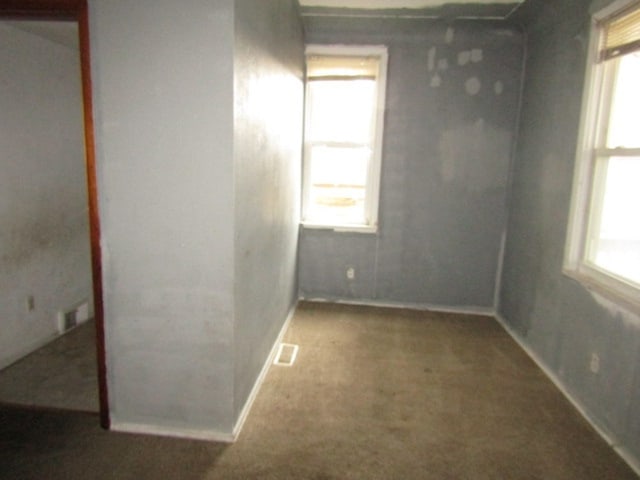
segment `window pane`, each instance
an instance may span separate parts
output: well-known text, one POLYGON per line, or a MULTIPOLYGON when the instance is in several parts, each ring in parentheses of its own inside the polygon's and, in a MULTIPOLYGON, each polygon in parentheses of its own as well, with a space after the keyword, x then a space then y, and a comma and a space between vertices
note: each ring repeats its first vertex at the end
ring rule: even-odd
POLYGON ((375 94, 375 80, 326 81, 326 80, 309 82, 309 117, 308 140, 315 141, 324 141, 370 143, 373 135, 372 129, 374 116, 375 94))
POLYGON ((640 111, 640 51, 625 55, 614 61, 619 62, 613 88, 613 94, 608 133, 607 147, 612 148, 620 147, 633 148, 640 147, 640 123, 637 118, 640 111))
POLYGON ((592 244, 588 246, 589 260, 596 265, 640 285, 640 191, 638 187, 640 179, 640 157, 612 157, 606 163, 602 185, 604 186, 601 208, 595 205, 593 211, 600 213, 592 218, 591 223, 592 234, 590 235, 592 244))
POLYGON ((315 222, 347 223, 358 224, 365 222, 365 198, 368 166, 371 155, 371 150, 365 147, 355 148, 339 148, 323 146, 312 146, 310 153, 310 200, 307 212, 307 220, 315 222))

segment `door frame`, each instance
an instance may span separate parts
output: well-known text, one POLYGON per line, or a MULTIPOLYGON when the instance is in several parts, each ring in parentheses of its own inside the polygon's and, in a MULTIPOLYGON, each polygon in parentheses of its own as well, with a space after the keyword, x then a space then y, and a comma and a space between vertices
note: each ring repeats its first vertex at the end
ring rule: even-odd
POLYGON ((110 420, 107 383, 102 276, 102 266, 96 165, 92 94, 90 50, 89 19, 87 0, 3 0, 0 4, 0 19, 44 20, 53 21, 75 21, 78 26, 84 125, 85 158, 87 179, 90 237, 91 258, 95 321, 100 425, 107 430, 110 426, 110 420))

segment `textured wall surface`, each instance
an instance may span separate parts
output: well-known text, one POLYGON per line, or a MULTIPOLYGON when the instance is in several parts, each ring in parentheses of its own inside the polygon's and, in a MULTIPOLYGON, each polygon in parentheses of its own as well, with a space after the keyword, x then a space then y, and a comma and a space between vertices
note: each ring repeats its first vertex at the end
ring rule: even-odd
POLYGON ((528 1, 518 15, 528 31, 528 38, 523 106, 513 180, 500 307, 499 311, 509 325, 559 379, 597 425, 610 434, 616 444, 640 459, 640 318, 599 297, 562 273, 562 267, 579 124, 589 27, 588 2, 576 0, 548 1, 528 1), (600 370, 596 375, 589 370, 593 353, 600 357, 600 370))
POLYGON ((172 0, 96 0, 90 2, 94 98, 96 124, 99 201, 101 218, 108 384, 112 418, 116 427, 199 433, 231 432, 233 423, 233 150, 233 1, 191 0, 179 3, 172 0))
POLYGON ((235 233, 235 309, 234 332, 235 364, 235 415, 239 414, 284 322, 297 299, 296 270, 300 198, 304 52, 302 26, 295 1, 290 0, 238 0, 235 8, 234 125, 235 233))
POLYGON ((502 23, 482 22, 337 18, 305 16, 306 43, 384 44, 388 46, 389 58, 380 202, 380 227, 377 235, 304 229, 301 236, 299 278, 301 295, 307 298, 341 299, 463 308, 492 309, 501 242, 505 227, 507 183, 520 89, 523 39, 517 30, 502 23), (355 268, 355 279, 347 280, 346 269, 355 268))
POLYGON ((0 21, 0 150, 2 157, 0 168, 0 368, 30 352, 55 336, 57 332, 57 314, 91 300, 91 285, 82 108, 78 48, 69 48, 0 21), (31 295, 34 300, 34 310, 28 311, 26 298, 31 295))

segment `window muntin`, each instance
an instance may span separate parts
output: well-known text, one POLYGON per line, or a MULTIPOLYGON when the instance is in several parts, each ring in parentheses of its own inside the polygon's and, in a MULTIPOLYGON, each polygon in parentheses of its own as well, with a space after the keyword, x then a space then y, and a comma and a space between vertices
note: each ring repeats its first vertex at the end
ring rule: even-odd
POLYGON ((304 226, 327 227, 351 230, 374 231, 377 227, 377 211, 386 65, 386 47, 308 46, 307 51, 307 72, 303 204, 303 222, 304 226))
POLYGON ((579 147, 565 270, 590 284, 636 307, 640 307, 640 186, 640 44, 636 32, 640 32, 640 2, 635 1, 631 9, 596 20, 592 37, 592 58, 588 73, 588 88, 583 107, 583 117, 579 147), (628 40, 625 44, 620 38, 628 40))

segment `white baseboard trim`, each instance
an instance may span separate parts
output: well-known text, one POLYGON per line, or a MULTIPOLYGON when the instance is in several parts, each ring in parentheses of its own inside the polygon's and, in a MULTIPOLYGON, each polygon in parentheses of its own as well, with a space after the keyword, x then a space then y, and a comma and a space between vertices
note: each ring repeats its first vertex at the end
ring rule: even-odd
POLYGON ((496 313, 495 318, 502 327, 536 364, 580 414, 622 459, 640 476, 640 460, 636 456, 623 446, 618 443, 610 433, 606 431, 596 423, 588 413, 587 409, 571 394, 562 381, 529 346, 520 335, 513 330, 502 315, 496 313))
POLYGON ((209 430, 203 430, 129 422, 118 421, 117 418, 111 417, 110 430, 123 433, 142 434, 209 441, 231 443, 236 441, 240 433, 258 393, 278 350, 280 344, 291 322, 296 310, 297 304, 290 309, 286 319, 258 376, 231 433, 209 430))
POLYGON ((109 430, 122 433, 140 434, 197 440, 231 443, 235 440, 232 434, 210 430, 204 430, 146 424, 130 422, 121 422, 113 418, 112 415, 109 430))
POLYGON ((254 402, 279 349, 279 346, 294 316, 297 306, 297 302, 291 308, 284 323, 281 328, 269 354, 242 409, 233 429, 232 438, 232 442, 236 441, 248 416, 254 402))
POLYGON ((320 303, 330 303, 360 306, 365 306, 386 308, 407 309, 423 311, 428 311, 444 313, 450 313, 470 315, 495 317, 496 313, 494 307, 462 306, 448 306, 424 303, 410 303, 386 301, 368 300, 337 299, 314 297, 310 298, 300 297, 299 300, 304 301, 320 303))

